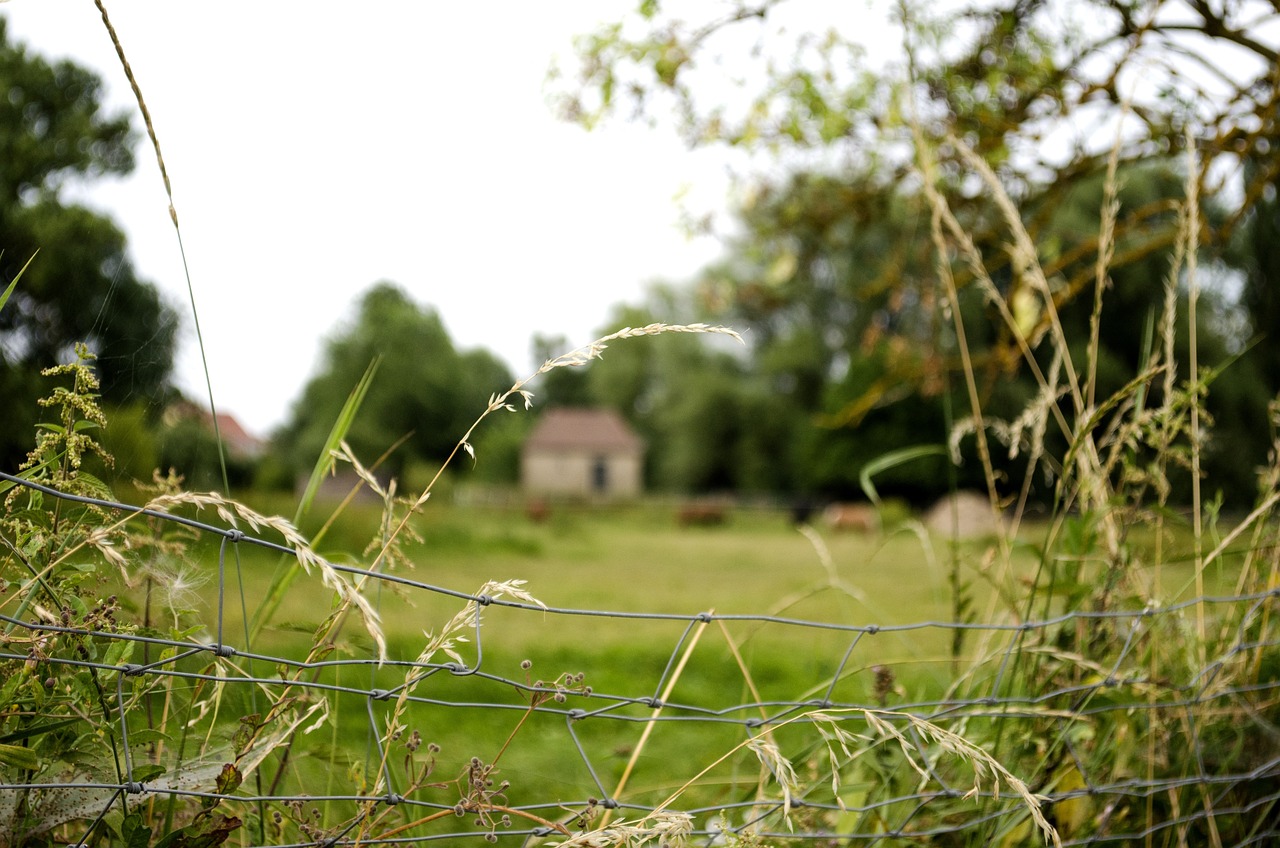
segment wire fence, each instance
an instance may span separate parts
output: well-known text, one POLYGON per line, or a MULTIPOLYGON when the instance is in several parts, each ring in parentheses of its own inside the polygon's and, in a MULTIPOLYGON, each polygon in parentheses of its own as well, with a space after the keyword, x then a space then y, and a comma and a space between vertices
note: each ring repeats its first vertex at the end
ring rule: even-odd
POLYGON ((216 541, 202 566, 217 570, 216 620, 181 635, 122 625, 112 616, 9 603, 24 592, 11 580, 0 599, 5 698, 0 700, 0 843, 147 844, 130 814, 149 809, 151 821, 204 823, 203 841, 173 841, 171 845, 382 845, 443 843, 703 844, 1016 845, 1040 842, 1048 826, 1065 845, 1273 844, 1280 836, 1280 660, 1275 623, 1280 590, 1274 576, 1261 587, 1156 606, 1072 609, 1007 621, 814 621, 768 615, 680 614, 547 607, 508 590, 475 595, 348 563, 325 562, 333 571, 365 584, 364 595, 391 589, 458 609, 453 630, 440 629, 436 653, 345 656, 317 650, 315 633, 298 633, 296 646, 233 632, 237 547, 252 546, 294 557, 296 548, 230 526, 53 490, 4 473, 6 483, 118 516, 167 522, 216 541), (526 615, 584 628, 584 633, 636 633, 662 662, 628 671, 625 690, 596 691, 575 674, 534 681, 526 669, 557 663, 526 643, 521 673, 512 671, 511 650, 479 616, 501 610, 504 622, 526 615), (816 671, 801 692, 777 692, 768 672, 740 656, 697 652, 703 631, 735 624, 757 627, 816 671), (983 645, 980 661, 939 661, 948 679, 928 697, 913 699, 899 681, 913 672, 909 664, 877 663, 885 637, 927 634, 983 645), (98 740, 99 761, 29 762, 18 752, 40 733, 98 740), (458 774, 436 772, 437 745, 421 733, 425 726, 449 749, 452 729, 485 742, 490 756, 472 758, 458 774), (42 708, 41 686, 60 687, 64 678, 97 688, 84 714, 42 708), (187 692, 194 716, 157 727, 178 691, 187 692), (627 783, 638 753, 648 757, 649 784, 627 783), (516 750, 533 749, 558 767, 519 765, 516 750), (330 737, 318 756, 303 757, 293 742, 330 737), (1197 615, 1221 638, 1194 639, 1197 615), (686 687, 692 662, 712 685, 686 687))

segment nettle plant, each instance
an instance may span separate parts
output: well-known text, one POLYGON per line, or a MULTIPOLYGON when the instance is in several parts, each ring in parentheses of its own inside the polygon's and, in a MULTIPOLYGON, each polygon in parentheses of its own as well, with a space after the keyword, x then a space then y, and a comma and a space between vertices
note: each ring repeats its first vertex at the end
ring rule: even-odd
MULTIPOLYGON (((77 345, 75 362, 45 370, 45 376, 62 381, 41 404, 57 411, 56 421, 40 424, 36 445, 16 476, 7 475, 0 526, 0 675, 0 783, 0 842, 9 845, 40 845, 88 833, 130 846, 216 845, 243 824, 241 817, 218 810, 222 800, 307 721, 312 726, 325 715, 326 703, 291 690, 264 695, 261 709, 217 722, 234 653, 207 644, 212 629, 183 606, 195 596, 188 556, 196 535, 168 515, 182 509, 214 508, 225 523, 277 530, 307 566, 321 562, 287 522, 265 517, 219 496, 182 493, 178 477, 154 475, 151 498, 143 508, 116 504, 107 485, 87 470, 90 458, 109 467, 112 459, 97 439, 108 422, 98 404, 91 353, 77 345), (179 793, 208 792, 199 803, 178 802, 179 793), (155 669, 182 670, 193 677, 146 673, 155 669)), ((328 569, 324 577, 343 601, 366 607, 350 584, 328 569)))
MULTIPOLYGON (((106 787, 166 783, 171 789, 205 783, 221 792, 230 791, 239 782, 238 756, 215 764, 194 756, 165 778, 171 745, 181 763, 193 717, 216 707, 218 693, 208 686, 178 689, 175 678, 126 673, 175 659, 180 642, 191 642, 202 629, 179 604, 186 599, 185 580, 178 567, 193 536, 151 520, 136 522, 140 512, 112 510, 110 488, 86 468, 89 459, 109 467, 113 461, 98 439, 107 421, 97 401, 97 383, 88 349, 78 344, 75 362, 47 369, 43 375, 70 385, 57 385, 40 405, 57 410, 56 421, 40 424, 36 443, 16 478, 8 478, 0 522, 0 626, 0 705, 0 776, 7 790, 0 794, 0 841, 10 845, 43 845, 70 822, 98 817, 112 808, 113 793, 121 796, 112 829, 129 845, 149 845, 152 828, 144 824, 144 808, 156 816, 155 799, 137 804, 106 787)), ((216 800, 194 815, 179 813, 172 804, 158 812, 176 845, 188 836, 231 832, 240 822, 215 810, 216 800)), ((179 480, 156 476, 157 506, 175 493, 179 480)))

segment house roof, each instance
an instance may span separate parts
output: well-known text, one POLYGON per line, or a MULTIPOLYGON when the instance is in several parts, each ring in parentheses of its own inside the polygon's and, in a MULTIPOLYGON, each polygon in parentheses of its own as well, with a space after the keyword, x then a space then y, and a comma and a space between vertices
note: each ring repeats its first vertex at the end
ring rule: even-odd
POLYGON ((616 411, 609 409, 583 408, 553 408, 543 413, 525 443, 525 450, 567 450, 626 451, 641 450, 643 442, 616 411))
POLYGON ((256 457, 264 451, 265 447, 262 440, 246 431, 239 421, 231 413, 219 412, 217 415, 218 431, 222 439, 232 452, 245 457, 256 457))

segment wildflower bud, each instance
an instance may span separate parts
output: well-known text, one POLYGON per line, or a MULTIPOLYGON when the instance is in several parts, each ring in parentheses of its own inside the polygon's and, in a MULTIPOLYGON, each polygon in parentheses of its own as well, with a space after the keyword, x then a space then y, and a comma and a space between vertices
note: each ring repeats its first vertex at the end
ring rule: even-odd
POLYGON ((520 663, 520 667, 524 670, 528 670, 532 667, 532 663, 530 659, 525 659, 520 663))

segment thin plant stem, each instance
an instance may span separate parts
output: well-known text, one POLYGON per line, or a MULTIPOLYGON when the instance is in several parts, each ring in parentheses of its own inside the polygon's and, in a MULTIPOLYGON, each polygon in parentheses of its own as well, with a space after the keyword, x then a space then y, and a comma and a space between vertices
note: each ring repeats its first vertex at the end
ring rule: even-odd
MULTIPOLYGON (((1201 482, 1200 378, 1198 360, 1197 325, 1197 310, 1199 289, 1197 260, 1200 221, 1199 213, 1198 173, 1194 139, 1188 126, 1186 138, 1188 155, 1185 204, 1186 252, 1186 265, 1188 296, 1189 376, 1192 504, 1196 595, 1203 598, 1204 591, 1203 524, 1201 482)), ((1197 639, 1201 663, 1205 662, 1206 638, 1205 605, 1201 603, 1196 607, 1197 639)))
MULTIPOLYGON (((649 721, 645 723, 643 730, 615 787, 613 794, 615 799, 621 796, 656 724, 657 720, 662 713, 665 705, 678 682, 701 637, 707 626, 708 621, 702 621, 694 630, 681 656, 660 696, 661 704, 653 709, 649 721)), ((602 828, 608 825, 613 811, 606 808, 597 827, 602 828)))

